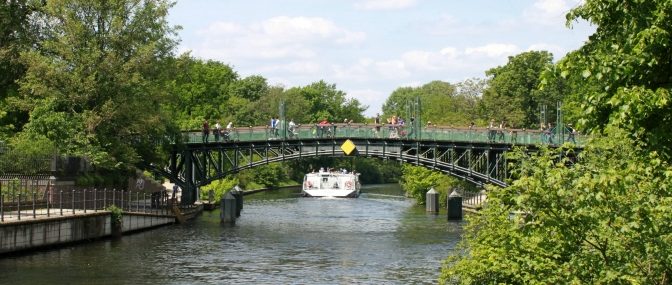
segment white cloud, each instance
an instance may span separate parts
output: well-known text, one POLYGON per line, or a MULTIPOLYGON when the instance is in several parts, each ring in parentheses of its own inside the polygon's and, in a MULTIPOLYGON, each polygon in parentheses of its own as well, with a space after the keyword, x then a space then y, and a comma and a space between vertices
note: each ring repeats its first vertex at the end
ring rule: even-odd
POLYGON ((407 8, 412 7, 419 1, 415 0, 358 0, 354 5, 356 9, 367 10, 386 10, 403 9, 407 8))
POLYGON ((538 0, 533 3, 533 5, 524 11, 523 15, 526 20, 537 24, 548 25, 561 25, 565 23, 565 15, 574 7, 578 5, 583 1, 580 0, 538 0))
POLYGON ((317 73, 321 71, 321 67, 319 63, 311 61, 296 61, 285 64, 279 64, 263 66, 257 70, 262 74, 264 73, 277 72, 297 74, 313 74, 317 73))
POLYGON ((346 45, 362 43, 366 38, 366 33, 353 31, 340 27, 330 20, 318 17, 296 17, 278 16, 259 22, 247 25, 229 22, 219 21, 212 23, 197 33, 202 38, 199 46, 189 47, 196 56, 221 60, 228 62, 236 62, 242 59, 307 59, 316 57, 320 46, 327 45, 346 45))
POLYGON ((370 89, 361 89, 357 90, 353 90, 347 91, 348 97, 356 99, 364 105, 369 106, 366 112, 368 116, 372 116, 381 109, 382 105, 389 95, 388 93, 376 90, 370 89))
POLYGON ((465 55, 481 56, 485 56, 493 58, 505 56, 512 55, 519 52, 520 50, 516 45, 512 44, 493 43, 482 46, 470 48, 465 49, 465 55))

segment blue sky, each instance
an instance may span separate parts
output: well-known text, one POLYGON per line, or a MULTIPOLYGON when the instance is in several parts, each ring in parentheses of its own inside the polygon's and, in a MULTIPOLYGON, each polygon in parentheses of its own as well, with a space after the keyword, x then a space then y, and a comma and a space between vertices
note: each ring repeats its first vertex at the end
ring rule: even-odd
POLYGON ((473 77, 483 78, 487 69, 505 64, 508 57, 528 50, 547 50, 553 53, 556 60, 582 45, 595 28, 583 23, 576 23, 571 30, 565 26, 565 14, 581 0, 473 0, 469 1, 447 0, 192 0, 179 0, 168 17, 171 25, 181 25, 179 53, 189 51, 197 58, 217 60, 231 65, 241 76, 260 75, 268 79, 269 84, 289 87, 306 85, 323 79, 369 107, 365 113, 370 116, 380 111, 381 106, 392 91, 403 86, 419 86, 435 79, 454 83, 473 77))

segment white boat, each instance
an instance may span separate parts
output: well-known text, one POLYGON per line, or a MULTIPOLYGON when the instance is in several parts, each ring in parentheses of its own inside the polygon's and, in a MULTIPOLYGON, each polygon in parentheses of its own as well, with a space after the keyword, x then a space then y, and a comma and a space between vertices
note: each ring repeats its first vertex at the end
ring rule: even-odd
POLYGON ((359 174, 345 171, 338 172, 322 170, 318 172, 309 173, 304 176, 302 193, 304 196, 319 197, 349 197, 354 198, 359 197, 361 185, 359 181, 359 174))

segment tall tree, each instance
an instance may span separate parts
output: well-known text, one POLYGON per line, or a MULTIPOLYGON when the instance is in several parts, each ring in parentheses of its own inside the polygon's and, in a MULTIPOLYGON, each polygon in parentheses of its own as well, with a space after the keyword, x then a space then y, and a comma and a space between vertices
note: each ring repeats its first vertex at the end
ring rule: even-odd
POLYGON ((173 119, 182 130, 199 128, 204 119, 225 119, 230 113, 230 106, 229 101, 233 96, 229 90, 238 84, 238 75, 231 67, 217 61, 196 59, 187 54, 183 54, 171 62, 169 69, 175 71, 166 87, 170 90, 172 101, 164 106, 172 115, 173 119))
POLYGON ((172 4, 164 0, 55 0, 46 2, 38 21, 47 25, 41 47, 21 54, 21 58, 27 69, 25 77, 20 81, 21 100, 14 102, 16 106, 30 113, 30 119, 23 131, 34 136, 44 136, 60 147, 62 152, 86 156, 95 164, 107 168, 127 167, 141 160, 150 161, 157 155, 155 143, 164 137, 171 123, 160 109, 167 95, 164 89, 164 60, 171 56, 176 43, 174 39, 174 29, 168 25, 166 18, 168 11, 172 4))
POLYGON ((555 87, 559 85, 552 85, 540 91, 541 74, 547 69, 552 67, 552 55, 545 51, 529 51, 510 57, 506 65, 490 69, 485 73, 490 79, 488 88, 484 92, 482 103, 482 116, 496 121, 505 120, 512 126, 529 128, 538 127, 540 122, 539 111, 540 106, 546 105, 553 109, 557 101, 562 101, 562 92, 555 87))
POLYGON ((18 88, 17 80, 21 78, 25 72, 25 66, 20 60, 20 53, 29 49, 37 45, 38 29, 38 25, 30 20, 37 10, 42 5, 41 1, 17 0, 6 0, 0 2, 0 137, 7 137, 20 130, 27 120, 27 116, 26 112, 11 107, 7 104, 8 98, 16 98, 18 95, 18 88))
POLYGON ((585 45, 570 54, 560 64, 563 76, 582 81, 593 88, 578 89, 585 115, 581 123, 588 129, 600 132, 606 125, 616 125, 627 129, 650 149, 664 152, 666 159, 672 159, 672 99, 669 95, 672 91, 672 54, 669 49, 672 45, 672 2, 665 0, 615 2, 602 0, 591 0, 571 11, 568 15, 568 22, 584 19, 597 27, 596 31, 585 45))
POLYGON ((290 88, 285 92, 290 96, 299 96, 305 99, 308 104, 308 109, 303 111, 309 114, 307 121, 312 123, 317 122, 325 118, 333 122, 341 122, 345 119, 352 120, 355 122, 363 122, 364 120, 362 113, 366 110, 367 106, 363 106, 359 101, 353 98, 347 98, 346 93, 337 89, 335 84, 329 84, 323 81, 319 81, 303 87, 290 88))
POLYGON ((412 104, 414 104, 416 97, 420 99, 421 107, 422 120, 445 125, 466 126, 478 116, 476 105, 480 99, 480 95, 483 82, 477 83, 474 81, 465 81, 454 85, 450 83, 441 81, 433 81, 419 87, 400 87, 391 94, 383 105, 383 112, 385 117, 397 116, 406 117, 410 114, 412 104))
POLYGON ((467 227, 461 255, 450 258, 443 271, 442 282, 469 284, 505 283, 516 284, 669 284, 672 279, 672 259, 670 253, 672 232, 670 190, 672 167, 670 163, 672 137, 670 95, 672 84, 672 57, 669 52, 672 36, 672 2, 665 0, 636 1, 587 0, 568 14, 568 21, 586 19, 597 27, 596 31, 580 49, 570 54, 559 63, 560 75, 569 79, 574 98, 581 100, 581 108, 585 114, 581 121, 596 136, 582 152, 579 161, 570 163, 564 150, 542 150, 541 154, 531 157, 521 154, 517 157, 522 163, 518 170, 519 179, 506 189, 491 189, 485 211, 472 219, 467 227))

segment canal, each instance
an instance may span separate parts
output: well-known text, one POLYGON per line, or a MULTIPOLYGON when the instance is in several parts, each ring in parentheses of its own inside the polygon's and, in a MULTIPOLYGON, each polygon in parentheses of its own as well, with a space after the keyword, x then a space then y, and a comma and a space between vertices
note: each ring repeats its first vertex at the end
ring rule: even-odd
POLYGON ((13 257, 0 258, 0 280, 5 284, 234 284, 436 284, 442 261, 453 249, 462 234, 462 224, 445 220, 445 211, 439 216, 429 215, 411 200, 404 198, 399 185, 385 185, 365 186, 359 199, 336 199, 300 198, 298 189, 285 189, 246 196, 243 212, 235 227, 220 226, 218 211, 206 212, 192 223, 165 227, 124 237, 119 240, 107 240, 13 257))

